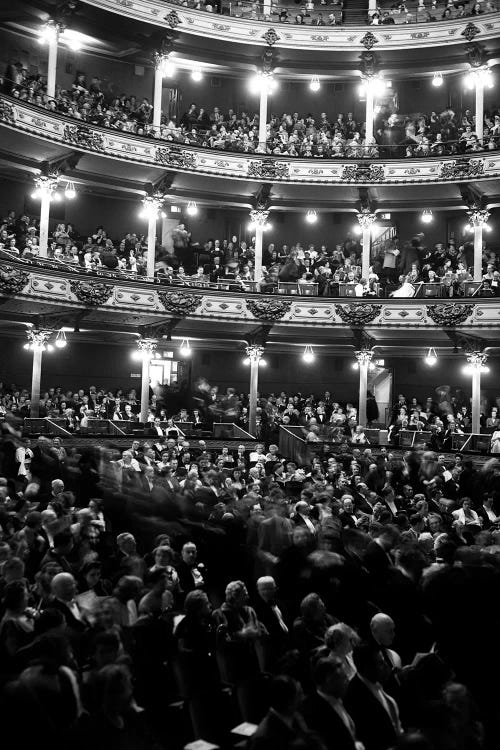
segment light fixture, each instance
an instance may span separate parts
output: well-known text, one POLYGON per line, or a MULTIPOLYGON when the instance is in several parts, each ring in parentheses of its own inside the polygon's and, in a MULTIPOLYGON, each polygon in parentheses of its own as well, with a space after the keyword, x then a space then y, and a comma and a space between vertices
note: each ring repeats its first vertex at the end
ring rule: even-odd
POLYGON ((38 40, 40 44, 48 43, 56 39, 57 39, 60 29, 60 25, 51 20, 50 20, 39 30, 39 38, 38 40))
POLYGON ((76 192, 74 184, 72 181, 68 181, 67 180, 66 185, 64 192, 65 196, 68 200, 72 200, 76 198, 76 192))
POLYGON ((258 364, 259 367, 266 367, 268 363, 267 364, 267 360, 260 358, 258 364))
POLYGON ((56 348, 57 348, 61 349, 66 347, 67 346, 67 342, 66 335, 63 329, 61 328, 58 332, 54 343, 56 348))
POLYGON ((311 345, 306 345, 303 353, 302 356, 303 361, 308 364, 312 363, 315 359, 315 355, 314 353, 311 345))
POLYGON ((441 72, 437 72, 433 74, 432 85, 435 87, 441 87, 443 84, 443 76, 441 72))
POLYGON ((263 90, 267 90, 268 94, 272 93, 278 85, 272 71, 259 71, 249 79, 249 85, 251 92, 255 94, 259 93, 263 90))
POLYGON ((199 82, 203 79, 203 75, 201 69, 197 67, 193 69, 191 73, 191 77, 194 82, 199 82))
POLYGON ((422 212, 421 217, 421 221, 426 224, 428 224, 432 222, 434 217, 433 218, 433 213, 431 209, 424 209, 422 212))
POLYGON ((428 350, 426 357, 424 359, 425 363, 429 366, 433 366, 437 364, 438 359, 435 348, 431 346, 428 350))
POLYGON ((352 230, 354 234, 361 235, 363 231, 363 230, 360 224, 356 224, 358 225, 354 225, 352 230))
POLYGON ((250 365, 250 359, 251 358, 247 357, 242 360, 242 364, 246 366, 250 365))
POLYGON ((161 65, 161 69, 163 77, 173 77, 175 74, 177 69, 174 61, 170 57, 165 57, 161 65))
POLYGON ((53 193, 51 199, 52 200, 55 202, 61 202, 62 200, 62 195, 61 193, 56 191, 56 192, 53 193))
POLYGON ((197 215, 198 211, 198 209, 197 205, 195 201, 189 201, 187 207, 186 212, 189 216, 193 216, 197 215))
POLYGON ((485 88, 494 88, 494 81, 492 73, 487 64, 479 67, 474 68, 467 73, 464 79, 465 87, 472 90, 477 84, 481 84, 485 88))
POLYGON ((307 211, 305 219, 309 224, 313 224, 317 222, 318 218, 317 213, 314 209, 311 209, 307 211))
POLYGON ((187 339, 183 339, 179 348, 179 354, 184 357, 188 357, 191 356, 192 352, 191 345, 190 347, 189 339, 185 338, 187 339))
POLYGON ((313 76, 310 81, 309 86, 310 90, 314 92, 318 92, 320 90, 321 86, 318 76, 313 76))

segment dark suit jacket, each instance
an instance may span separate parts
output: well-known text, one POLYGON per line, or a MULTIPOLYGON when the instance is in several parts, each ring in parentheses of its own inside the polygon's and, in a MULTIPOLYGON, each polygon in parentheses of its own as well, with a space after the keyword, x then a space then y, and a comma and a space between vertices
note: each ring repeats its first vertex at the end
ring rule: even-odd
POLYGON ((300 726, 292 729, 287 725, 271 709, 260 723, 255 733, 252 737, 249 744, 249 750, 289 750, 300 736, 301 732, 300 726))
POLYGON ((396 733, 388 713, 377 699, 356 674, 349 684, 344 704, 356 725, 359 739, 364 745, 366 750, 386 750, 396 742, 396 733))
POLYGON ((363 562, 368 571, 373 574, 378 574, 383 573, 388 570, 391 566, 390 558, 378 543, 374 539, 368 545, 365 553, 363 562))
POLYGON ((269 636, 269 643, 271 655, 276 659, 283 655, 290 647, 290 627, 286 620, 285 614, 282 607, 277 601, 276 603, 280 610, 283 618, 289 629, 288 633, 284 632, 272 607, 274 605, 265 602, 258 594, 255 599, 254 606, 255 611, 260 622, 265 626, 269 636))
POLYGON ((355 742, 351 734, 335 710, 315 691, 305 701, 303 705, 303 715, 309 728, 318 734, 323 742, 327 750, 355 750, 355 742))

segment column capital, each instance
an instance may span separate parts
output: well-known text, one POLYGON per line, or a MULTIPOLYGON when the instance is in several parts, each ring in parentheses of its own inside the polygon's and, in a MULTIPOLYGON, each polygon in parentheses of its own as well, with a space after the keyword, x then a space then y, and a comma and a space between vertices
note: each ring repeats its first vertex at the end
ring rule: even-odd
POLYGON ((363 350, 358 350, 354 352, 358 365, 365 365, 369 366, 371 362, 374 355, 373 351, 369 349, 361 349, 363 350))
POLYGON ((372 224, 376 221, 376 214, 369 211, 369 210, 365 209, 357 214, 357 218, 360 225, 363 230, 370 228, 372 224))
POLYGON ((251 221, 255 226, 264 229, 266 228, 266 226, 270 211, 266 209, 262 209, 254 209, 250 211, 250 215, 251 221))
POLYGON ((157 348, 158 344, 158 339, 143 337, 137 340, 137 344, 139 351, 144 358, 151 358, 154 354, 157 348))
POLYGON ((473 208, 467 212, 471 224, 475 227, 479 226, 481 227, 487 224, 490 216, 490 212, 486 209, 481 209, 473 208))
POLYGON ((41 39, 47 41, 58 41, 60 35, 64 32, 65 28, 66 28, 64 24, 54 19, 49 19, 43 26, 41 32, 41 39))
POLYGON ((153 56, 153 61, 155 69, 156 70, 158 70, 162 68, 165 62, 168 58, 168 56, 164 54, 157 51, 154 51, 153 56))
POLYGON ((25 348, 30 349, 34 351, 45 351, 48 347, 47 342, 53 332, 52 330, 36 329, 30 329, 26 331, 28 342, 25 346, 25 348))
POLYGON ((154 194, 145 196, 142 200, 144 214, 147 215, 148 218, 152 216, 158 219, 158 214, 162 207, 163 207, 165 198, 163 194, 159 193, 154 194))
POLYGON ((44 176, 46 175, 41 175, 34 178, 34 182, 36 187, 36 190, 40 192, 40 194, 47 194, 52 195, 57 188, 58 184, 58 176, 54 175, 44 176))
POLYGON ((262 356, 265 350, 263 346, 257 345, 251 344, 253 345, 248 345, 245 349, 248 358, 252 361, 258 363, 262 356))
POLYGON ((472 369, 476 369, 481 372, 486 371, 485 366, 488 356, 485 352, 478 351, 467 352, 466 357, 468 364, 472 369))

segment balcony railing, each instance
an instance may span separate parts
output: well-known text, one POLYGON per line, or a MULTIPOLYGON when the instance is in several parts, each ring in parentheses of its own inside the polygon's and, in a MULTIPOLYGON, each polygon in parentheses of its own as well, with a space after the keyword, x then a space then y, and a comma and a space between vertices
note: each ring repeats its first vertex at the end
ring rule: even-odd
POLYGON ((0 97, 0 123, 43 139, 64 144, 71 148, 138 163, 153 165, 163 169, 212 175, 217 177, 304 184, 346 184, 365 185, 381 183, 396 184, 421 184, 427 182, 454 182, 482 178, 492 179, 500 176, 500 150, 492 150, 436 157, 391 159, 385 160, 391 146, 381 146, 385 157, 376 159, 376 151, 371 147, 365 158, 344 157, 332 158, 309 158, 238 153, 197 147, 90 125, 4 95, 0 97))
MULTIPOLYGON (((464 17, 421 22, 423 14, 412 2, 406 11, 393 12, 392 21, 383 18, 384 11, 391 13, 390 9, 381 8, 383 24, 367 26, 368 10, 355 11, 350 17, 348 6, 343 10, 343 25, 318 25, 317 13, 341 15, 340 5, 314 6, 315 18, 305 16, 306 23, 279 23, 279 14, 274 13, 272 4, 256 3, 250 12, 255 18, 246 18, 246 5, 239 6, 234 0, 224 0, 225 4, 218 13, 215 5, 193 3, 194 7, 190 7, 191 0, 165 2, 164 0, 82 0, 87 4, 145 22, 145 18, 152 24, 204 37, 222 39, 234 44, 269 45, 294 49, 354 49, 358 46, 376 46, 377 51, 385 49, 406 49, 410 47, 430 48, 468 42, 480 35, 480 40, 498 37, 500 28, 500 16, 498 12, 464 17)), ((289 6, 293 19, 301 13, 302 4, 289 6)), ((436 16, 431 8, 430 17, 436 16)))

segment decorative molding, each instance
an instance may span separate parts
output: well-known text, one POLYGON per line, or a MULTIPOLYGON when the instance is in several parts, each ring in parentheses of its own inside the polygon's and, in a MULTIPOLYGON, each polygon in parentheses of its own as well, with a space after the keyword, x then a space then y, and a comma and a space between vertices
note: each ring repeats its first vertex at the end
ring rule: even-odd
POLYGON ((246 299, 246 304, 248 309, 256 318, 276 321, 282 318, 286 313, 290 311, 292 305, 291 301, 286 300, 264 299, 260 300, 246 299))
POLYGON ((471 159, 464 157, 441 164, 440 173, 441 178, 450 179, 467 179, 473 177, 482 176, 484 173, 485 162, 483 158, 471 159))
POLYGON ((114 286, 110 284, 81 281, 75 281, 70 281, 70 288, 71 290, 78 300, 88 305, 96 306, 103 305, 108 301, 113 291, 114 286))
POLYGON ((367 50, 371 50, 373 46, 379 43, 379 39, 369 30, 362 38, 360 42, 367 50))
POLYGON ((461 37, 462 35, 469 43, 473 40, 475 36, 481 33, 481 31, 473 22, 469 22, 465 28, 461 33, 461 37))
POLYGON ((280 40, 280 36, 277 33, 275 29, 271 27, 261 36, 266 42, 269 46, 273 46, 275 44, 280 40))
POLYGON ((448 327, 454 327, 464 322, 474 311, 474 304, 462 304, 450 303, 446 304, 427 305, 427 314, 437 325, 448 327))
POLYGON ((14 108, 5 100, 0 100, 0 121, 13 125, 15 123, 15 119, 14 108))
POLYGON ((194 313, 202 300, 202 296, 197 294, 173 291, 165 292, 159 291, 158 296, 162 305, 169 313, 173 313, 177 316, 185 316, 194 313))
POLYGON ((250 161, 248 165, 248 169, 247 173, 248 177, 259 179, 281 179, 289 177, 290 167, 288 163, 282 162, 272 159, 264 159, 260 161, 250 161))
POLYGON ((361 163, 359 164, 348 164, 343 167, 342 176, 342 180, 345 181, 360 183, 373 182, 383 182, 385 179, 385 170, 384 165, 378 164, 361 163))
POLYGON ((167 23, 170 27, 171 29, 175 29, 181 22, 179 15, 176 10, 171 10, 164 18, 167 23))
POLYGON ((94 151, 104 151, 104 138, 102 134, 94 131, 86 125, 66 125, 64 128, 64 140, 69 143, 94 151))
POLYGON ((369 304, 363 303, 357 304, 352 303, 348 304, 335 304, 335 311, 342 321, 351 325, 365 325, 373 321, 375 318, 379 316, 382 310, 382 304, 369 304))
POLYGON ((29 274, 26 272, 12 267, 12 266, 7 265, 0 268, 0 293, 12 295, 19 293, 26 287, 29 281, 29 274))
POLYGON ((195 154, 182 149, 176 146, 156 147, 155 156, 155 161, 165 166, 174 167, 182 169, 196 169, 197 164, 195 154))
MULTIPOLYGON (((291 24, 284 26, 273 19, 266 18, 262 21, 249 18, 240 18, 216 14, 186 7, 179 2, 170 4, 164 0, 81 0, 86 4, 142 22, 147 19, 149 23, 164 28, 171 28, 164 14, 169 8, 179 16, 179 23, 175 29, 192 35, 219 39, 232 44, 270 46, 265 37, 266 30, 275 28, 280 37, 274 44, 280 48, 329 51, 338 50, 352 50, 353 43, 358 43, 367 34, 365 25, 324 27, 291 24), (259 26, 264 31, 260 35, 259 26)), ((449 45, 451 36, 456 44, 465 44, 467 40, 458 33, 464 29, 464 19, 453 19, 449 21, 439 21, 423 24, 397 24, 390 26, 390 33, 387 26, 373 26, 370 31, 377 41, 377 49, 430 48, 449 45)), ((494 13, 475 17, 475 22, 485 40, 500 36, 500 14, 494 13)))

